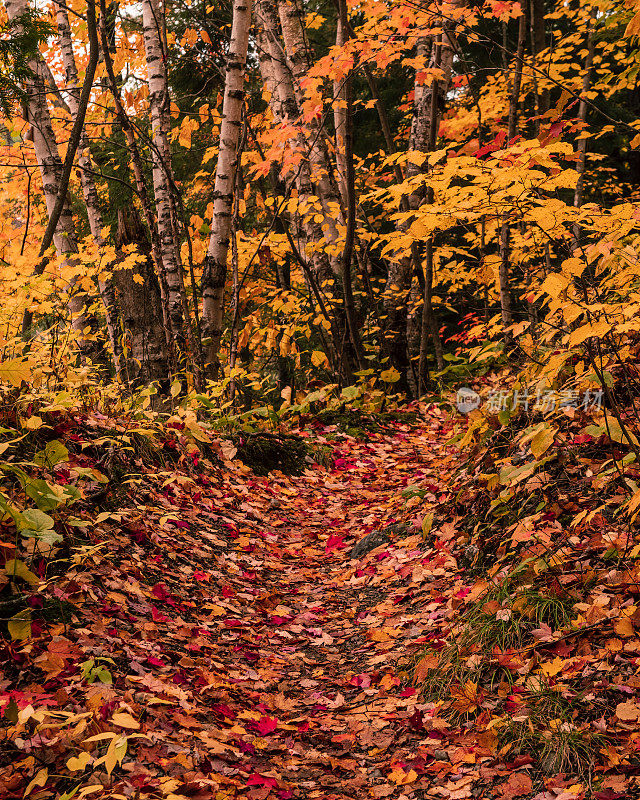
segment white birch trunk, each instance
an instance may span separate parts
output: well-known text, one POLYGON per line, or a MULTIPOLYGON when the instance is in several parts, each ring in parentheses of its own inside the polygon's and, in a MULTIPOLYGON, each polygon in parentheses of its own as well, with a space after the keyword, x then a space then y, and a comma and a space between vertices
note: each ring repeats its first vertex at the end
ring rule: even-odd
MULTIPOLYGON (((27 95, 26 110, 33 137, 34 150, 42 181, 44 197, 48 215, 52 214, 55 206, 62 172, 62 162, 53 130, 47 97, 51 90, 49 82, 51 73, 39 52, 28 64, 34 76, 26 81, 24 87, 27 95)), ((68 257, 78 253, 78 242, 69 198, 65 197, 53 240, 56 251, 59 256, 68 257)), ((82 333, 87 323, 86 317, 83 312, 84 302, 81 297, 76 296, 71 299, 69 306, 74 328, 82 333)), ((29 10, 28 0, 5 0, 5 7, 9 21, 16 20, 29 10)))
MULTIPOLYGON (((29 61, 29 66, 35 76, 28 80, 24 88, 27 94, 27 109, 28 119, 33 135, 34 150, 42 180, 44 197, 48 214, 52 213, 57 195, 62 165, 52 126, 47 100, 49 71, 39 54, 29 61)), ((55 250, 61 255, 78 252, 76 233, 70 206, 67 198, 64 204, 54 238, 55 250)), ((28 0, 5 0, 5 6, 8 18, 12 21, 20 17, 29 10, 28 0)))
POLYGON ((232 29, 226 68, 219 154, 215 178, 212 229, 202 279, 202 330, 205 343, 205 363, 210 371, 217 372, 224 311, 224 293, 227 269, 227 262, 232 216, 232 210, 244 97, 244 81, 251 17, 251 0, 234 0, 232 29))
MULTIPOLYGON (((346 100, 345 83, 340 81, 334 81, 333 88, 333 109, 335 136, 336 162, 339 179, 339 185, 343 203, 346 208, 347 202, 346 181, 347 167, 345 157, 345 133, 347 124, 346 119, 346 100)), ((336 34, 336 46, 341 47, 346 43, 347 39, 346 31, 344 31, 341 19, 338 16, 336 34)))
POLYGON ((144 49, 147 68, 152 134, 152 172, 157 222, 157 229, 168 293, 168 303, 175 343, 179 351, 183 348, 183 339, 189 323, 182 268, 175 233, 175 206, 170 182, 171 160, 168 135, 170 128, 170 103, 166 67, 166 54, 164 48, 164 19, 159 0, 143 0, 142 7, 144 49))
MULTIPOLYGON (((339 237, 336 221, 344 224, 344 217, 340 195, 324 135, 317 120, 313 120, 308 126, 310 143, 309 156, 312 177, 321 206, 318 210, 325 218, 322 224, 328 244, 335 242, 339 237)), ((305 17, 304 9, 300 0, 277 0, 278 8, 288 67, 292 75, 294 91, 299 107, 304 99, 301 83, 312 63, 312 52, 307 37, 304 23, 305 17)), ((332 272, 336 276, 341 276, 342 262, 338 255, 330 258, 332 272)))

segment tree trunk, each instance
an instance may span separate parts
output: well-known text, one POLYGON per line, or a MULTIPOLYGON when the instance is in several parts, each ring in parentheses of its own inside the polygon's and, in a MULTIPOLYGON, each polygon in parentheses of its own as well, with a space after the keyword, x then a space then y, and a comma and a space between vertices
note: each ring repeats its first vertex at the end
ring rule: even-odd
MULTIPOLYGON (((390 265, 385 293, 384 306, 388 321, 387 346, 397 353, 401 350, 402 338, 406 341, 407 353, 404 363, 412 363, 413 342, 420 342, 418 377, 416 389, 420 392, 426 373, 426 338, 428 333, 433 342, 436 359, 439 369, 444 363, 437 322, 431 301, 433 270, 433 243, 425 249, 426 263, 424 273, 420 259, 420 249, 415 242, 411 249, 411 255, 390 265), (411 287, 413 273, 418 281, 423 299, 423 312, 420 323, 416 314, 408 314, 406 306, 397 292, 411 287), (411 330, 415 324, 420 324, 420 333, 411 330)), ((408 151, 428 152, 435 147, 440 119, 445 107, 446 97, 450 87, 455 49, 455 22, 442 19, 443 33, 439 35, 439 44, 435 44, 430 37, 421 37, 416 44, 417 55, 426 61, 431 69, 442 70, 441 78, 425 85, 416 72, 414 87, 414 109, 408 151)), ((423 188, 417 188, 404 202, 401 210, 417 209, 428 198, 423 188)), ((414 177, 424 171, 424 167, 408 160, 406 170, 407 178, 414 177)))
MULTIPOLYGON (((519 20, 517 49, 513 77, 510 90, 507 139, 510 143, 515 137, 518 129, 518 108, 522 76, 527 26, 527 7, 523 6, 519 20)), ((505 329, 513 323, 513 317, 510 290, 510 230, 508 216, 505 215, 500 232, 500 249, 499 288, 502 322, 505 329)))
MULTIPOLYGON (((422 316, 418 376, 418 394, 427 389, 429 374, 427 366, 427 340, 430 333, 433 342, 438 370, 442 370, 444 366, 443 352, 432 302, 433 270, 433 233, 427 239, 426 250, 422 316)), ((431 85, 431 99, 427 147, 430 152, 435 150, 439 117, 438 108, 439 83, 435 78, 431 85)), ((436 68, 442 68, 443 40, 442 34, 435 45, 433 63, 436 68)), ((426 203, 432 204, 434 197, 433 189, 429 187, 427 191, 426 203)), ((454 47, 450 47, 451 55, 454 47)))
POLYGON ((162 256, 160 240, 145 181, 142 160, 135 138, 132 125, 123 106, 112 60, 107 22, 106 0, 100 0, 101 10, 101 27, 102 51, 109 87, 114 100, 116 116, 124 134, 131 161, 138 198, 141 204, 151 239, 151 251, 156 275, 160 290, 163 326, 170 369, 174 371, 177 369, 177 356, 175 348, 175 339, 170 311, 169 292, 162 256))
MULTIPOLYGON (((333 82, 333 112, 335 135, 335 145, 338 180, 343 206, 347 208, 348 202, 346 182, 347 168, 345 157, 346 144, 345 140, 347 121, 347 79, 333 82)), ((336 47, 342 47, 348 39, 348 33, 342 19, 342 10, 341 0, 338 0, 340 7, 340 12, 338 16, 336 30, 336 47)))
MULTIPOLYGON (((353 293, 351 271, 356 231, 356 210, 357 200, 355 186, 355 175, 353 145, 353 121, 352 78, 349 73, 345 78, 338 94, 339 98, 345 104, 339 140, 341 147, 339 151, 343 169, 343 180, 346 209, 346 227, 342 266, 342 282, 345 313, 355 362, 359 370, 364 369, 365 364, 363 350, 357 323, 353 293)), ((345 32, 344 38, 346 42, 349 25, 348 21, 346 0, 339 0, 340 29, 345 32)))
MULTIPOLYGON (((304 275, 310 294, 314 296, 331 326, 332 346, 327 354, 334 367, 338 370, 342 369, 341 345, 343 326, 335 313, 329 313, 330 304, 325 282, 329 282, 334 274, 330 261, 322 244, 325 234, 323 230, 327 218, 323 207, 318 208, 317 202, 313 211, 300 215, 286 213, 286 221, 279 217, 285 228, 289 224, 291 230, 285 230, 292 239, 299 242, 304 258, 295 252, 293 256, 302 260, 304 275), (322 217, 319 223, 314 220, 318 213, 322 217)), ((256 21, 259 27, 260 55, 260 68, 263 80, 272 93, 270 104, 275 120, 281 124, 288 120, 289 124, 296 122, 300 115, 294 84, 294 80, 280 36, 279 19, 275 0, 259 0, 256 4, 256 21)), ((288 142, 291 148, 304 154, 294 174, 293 179, 299 207, 308 207, 312 202, 311 198, 319 196, 320 189, 312 179, 308 139, 302 129, 288 142)), ((277 193, 282 196, 286 193, 284 189, 277 193)))
MULTIPOLYGON (((544 0, 531 0, 530 10, 531 20, 531 38, 532 56, 535 66, 537 57, 546 47, 546 30, 544 0)), ((537 71, 534 71, 534 82, 536 98, 536 110, 539 117, 549 109, 549 99, 550 95, 547 89, 540 90, 538 84, 540 77, 537 71)), ((539 118, 536 123, 536 134, 539 130, 540 126, 539 118)))
POLYGON ((184 351, 189 335, 188 329, 190 320, 184 284, 182 266, 179 254, 179 243, 176 238, 175 207, 171 184, 171 157, 168 136, 170 128, 170 103, 166 67, 166 54, 164 44, 164 15, 159 0, 142 0, 143 37, 148 81, 152 136, 152 172, 158 235, 168 294, 169 312, 176 349, 184 351))
MULTIPOLYGON (((52 241, 59 256, 67 258, 69 263, 73 261, 72 256, 78 253, 78 242, 67 189, 71 165, 67 161, 76 154, 71 140, 64 166, 60 157, 47 102, 47 96, 50 90, 51 73, 39 52, 28 64, 34 75, 25 81, 24 87, 27 97, 25 105, 27 121, 30 125, 33 138, 34 150, 42 181, 43 191, 49 221, 39 254, 44 255, 52 241)), ((74 328, 79 331, 81 337, 87 321, 83 312, 84 302, 80 296, 72 297, 69 304, 74 328)), ((28 0, 5 0, 5 7, 9 21, 16 20, 28 12, 29 8, 28 0)), ((32 323, 32 313, 27 309, 23 319, 23 333, 27 333, 32 323)), ((36 266, 35 273, 42 274, 46 265, 46 258, 36 266)), ((76 134, 83 118, 73 127, 76 134)))
MULTIPOLYGON (((324 217, 321 227, 327 244, 331 245, 339 239, 337 222, 344 222, 340 192, 336 181, 323 130, 319 121, 314 119, 309 124, 307 137, 312 179, 315 185, 315 193, 319 199, 321 207, 316 213, 320 212, 324 217)), ((306 35, 304 6, 300 0, 278 0, 278 9, 285 48, 286 63, 292 75, 294 92, 299 108, 304 98, 301 84, 312 64, 312 51, 306 35)), ((339 279, 342 271, 342 259, 338 256, 329 256, 332 274, 339 279)), ((315 216, 313 211, 310 216, 315 216)))
POLYGON ((124 366, 127 379, 135 383, 167 380, 170 374, 167 354, 160 289, 154 269, 149 241, 138 212, 133 205, 118 211, 116 240, 116 248, 120 253, 126 245, 134 245, 146 259, 132 269, 119 269, 117 263, 113 270, 113 283, 117 300, 121 313, 127 357, 124 366))
POLYGON ((204 349, 206 368, 215 374, 219 368, 219 351, 222 333, 224 309, 224 294, 227 270, 227 263, 241 122, 244 102, 244 79, 251 19, 251 0, 234 0, 232 29, 226 68, 219 153, 215 178, 212 229, 202 279, 202 330, 205 343, 204 349))
MULTIPOLYGON (((582 132, 586 125, 587 109, 586 94, 589 90, 591 82, 591 74, 595 49, 595 42, 593 32, 593 26, 595 19, 595 13, 592 13, 589 23, 589 27, 587 35, 587 53, 585 59, 582 80, 582 88, 578 111, 578 118, 582 124, 582 132)), ((579 176, 577 182, 574 194, 574 206, 579 208, 582 204, 584 192, 584 174, 586 166, 586 146, 587 142, 586 138, 581 138, 578 143, 578 156, 576 170, 579 176)))

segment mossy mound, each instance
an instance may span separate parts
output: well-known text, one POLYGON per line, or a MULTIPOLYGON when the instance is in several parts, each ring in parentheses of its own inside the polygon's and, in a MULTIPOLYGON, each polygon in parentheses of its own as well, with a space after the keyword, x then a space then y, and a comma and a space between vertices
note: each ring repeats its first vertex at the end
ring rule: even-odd
POLYGON ((311 460, 309 447, 302 438, 292 435, 281 435, 266 433, 252 433, 248 434, 239 434, 232 437, 237 449, 236 457, 252 470, 257 475, 264 476, 269 474, 272 470, 278 470, 288 475, 300 475, 308 466, 311 460))

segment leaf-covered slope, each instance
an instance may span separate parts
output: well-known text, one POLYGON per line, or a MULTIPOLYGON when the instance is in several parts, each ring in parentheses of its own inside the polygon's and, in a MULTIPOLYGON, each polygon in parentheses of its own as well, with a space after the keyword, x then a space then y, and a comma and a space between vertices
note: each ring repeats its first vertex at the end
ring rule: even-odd
MULTIPOLYGON (((116 506, 93 515, 98 523, 75 530, 63 573, 46 586, 32 586, 27 603, 33 607, 32 638, 5 643, 2 656, 3 796, 20 798, 30 780, 32 797, 77 790, 77 796, 245 795, 253 798, 325 795, 355 796, 370 788, 375 795, 398 794, 415 778, 408 765, 422 736, 415 724, 417 692, 405 686, 408 674, 399 674, 397 664, 417 643, 430 613, 415 593, 427 572, 419 533, 379 548, 363 563, 346 561, 356 539, 406 517, 400 492, 411 483, 436 485, 445 451, 441 420, 436 416, 424 425, 394 424, 388 431, 369 434, 366 442, 344 437, 334 440, 334 466, 329 470, 315 465, 299 477, 257 477, 237 462, 214 466, 177 438, 172 450, 179 463, 161 470, 138 457, 116 506), (60 601, 66 618, 46 620, 37 610, 45 597, 60 601)), ((82 427, 66 435, 83 438, 82 427)), ((73 471, 74 455, 64 468, 73 471)))

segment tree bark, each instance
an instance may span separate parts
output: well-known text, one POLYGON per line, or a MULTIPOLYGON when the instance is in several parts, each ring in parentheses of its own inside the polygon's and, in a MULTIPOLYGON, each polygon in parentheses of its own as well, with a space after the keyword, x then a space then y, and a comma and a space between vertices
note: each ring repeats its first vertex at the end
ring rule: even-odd
MULTIPOLYGON (((293 185, 276 193, 283 196, 295 188, 299 208, 314 208, 302 214, 288 213, 278 215, 285 232, 291 239, 293 256, 301 261, 304 275, 308 288, 331 325, 331 347, 327 355, 337 371, 343 368, 340 320, 335 313, 328 312, 331 305, 328 295, 327 284, 333 277, 332 265, 322 245, 326 215, 323 206, 319 207, 317 198, 320 190, 312 179, 309 142, 303 129, 299 129, 289 142, 289 146, 303 155, 292 179, 293 185), (300 257, 294 242, 298 242, 305 257, 300 257), (321 212, 321 223, 315 222, 315 216, 321 212)), ((263 80, 271 92, 271 108, 276 122, 296 123, 300 115, 294 84, 294 80, 280 36, 279 20, 276 0, 258 0, 256 4, 256 18, 260 39, 260 69, 263 80)), ((314 139, 320 134, 316 131, 314 139)))
POLYGON ((137 251, 146 258, 132 269, 122 269, 116 264, 113 270, 113 283, 118 304, 121 311, 126 357, 123 369, 128 380, 134 383, 144 383, 167 380, 170 374, 168 362, 160 289, 154 268, 149 240, 137 210, 134 205, 119 210, 117 219, 116 248, 123 255, 123 247, 134 244, 137 251))
MULTIPOLYGON (((430 333, 433 342, 438 370, 443 369, 444 365, 443 351, 432 302, 433 268, 433 233, 428 238, 426 246, 424 286, 418 374, 418 394, 427 389, 429 378, 429 374, 427 366, 427 340, 430 333)), ((429 127, 427 147, 429 151, 435 150, 438 125, 438 98, 439 90, 438 81, 434 79, 431 86, 431 102, 429 118, 429 127)), ((441 68, 443 47, 442 36, 439 36, 434 48, 434 66, 441 68)), ((433 190, 430 186, 427 191, 426 203, 433 203, 433 190)))
MULTIPOLYGON (((530 10, 531 20, 531 41, 532 57, 535 65, 536 60, 540 53, 546 49, 546 30, 544 0, 531 0, 530 10)), ((545 89, 540 90, 538 82, 540 78, 537 71, 534 71, 534 80, 536 99, 536 109, 538 117, 548 111, 549 105, 549 91, 545 89)), ((538 119, 536 123, 536 134, 540 128, 540 120, 538 119)))
MULTIPOLYGON (((587 36, 587 53, 585 59, 582 80, 582 88, 581 97, 578 110, 578 118, 582 124, 582 131, 586 126, 587 109, 586 94, 589 90, 591 83, 591 74, 595 49, 595 42, 593 32, 593 24, 595 20, 595 14, 591 14, 587 36)), ((584 191, 584 174, 586 166, 586 146, 587 142, 586 138, 581 138, 578 143, 578 157, 576 167, 579 176, 576 185, 574 195, 574 206, 578 207, 582 206, 584 191)))
MULTIPOLYGON (((346 149, 345 139, 347 124, 347 79, 333 82, 333 112, 335 136, 335 146, 338 181, 344 207, 348 208, 348 202, 346 182, 347 178, 346 149)), ((342 0, 338 0, 339 10, 336 28, 336 47, 343 47, 348 38, 347 28, 342 19, 342 0)))
MULTIPOLYGON (((344 111, 338 143, 342 145, 339 151, 344 172, 343 179, 347 218, 342 266, 342 279, 344 306, 353 352, 358 369, 362 370, 365 365, 363 350, 356 319, 351 272, 356 230, 356 208, 357 202, 355 186, 355 175, 353 145, 353 120, 352 77, 349 73, 345 78, 338 94, 339 99, 344 102, 344 111)), ((348 21, 346 0, 339 0, 340 29, 345 32, 344 37, 345 43, 349 26, 348 21)))
POLYGON ((219 369, 219 351, 222 333, 224 309, 224 296, 235 181, 242 114, 244 102, 244 79, 251 19, 251 0, 234 0, 232 29, 226 68, 219 153, 215 178, 212 229, 202 279, 202 326, 206 368, 215 375, 219 369))
MULTIPOLYGON (((519 19, 518 40, 513 76, 509 96, 509 108, 507 138, 509 143, 515 138, 518 128, 518 108, 523 68, 524 55, 527 27, 527 7, 523 6, 521 15, 519 19)), ((510 288, 510 227, 508 217, 505 213, 500 232, 500 249, 499 288, 502 324, 506 328, 513 323, 513 318, 510 288)))
MULTIPOLYGON (((390 263, 383 301, 383 306, 387 321, 382 353, 389 356, 401 372, 412 364, 413 344, 419 340, 423 354, 422 363, 419 360, 416 390, 419 394, 422 379, 418 376, 426 373, 426 358, 422 329, 430 331, 438 366, 442 363, 442 349, 437 324, 431 303, 432 287, 424 280, 425 276, 433 275, 432 246, 424 251, 427 261, 424 273, 420 259, 420 249, 415 241, 411 248, 411 254, 399 260, 390 263), (413 331, 418 316, 409 313, 403 294, 412 296, 411 284, 414 276, 418 282, 427 316, 420 324, 420 333, 413 331)), ((414 110, 408 146, 409 151, 428 152, 435 147, 440 119, 445 107, 446 97, 450 87, 455 49, 455 22, 441 18, 442 31, 440 45, 436 46, 431 37, 423 36, 417 41, 416 52, 430 68, 442 70, 441 77, 427 85, 416 75, 414 85, 414 110)), ((426 196, 423 188, 417 188, 407 197, 401 199, 401 210, 406 211, 419 208, 426 196)), ((406 178, 416 177, 424 171, 424 166, 407 161, 406 178)), ((406 230, 408 225, 404 222, 399 228, 406 230)), ((451 3, 455 7, 460 3, 451 3)))
POLYGON ((188 329, 190 321, 176 231, 176 213, 174 199, 171 188, 171 158, 168 135, 170 128, 170 102, 166 66, 167 55, 164 44, 164 17, 160 4, 163 0, 142 0, 143 36, 148 83, 152 134, 152 172, 158 236, 168 295, 167 299, 175 349, 183 351, 190 337, 188 329))
MULTIPOLYGON (((47 261, 42 258, 53 242, 59 255, 68 256, 78 253, 77 237, 68 194, 68 186, 75 156, 83 129, 85 116, 98 58, 98 48, 94 0, 87 0, 87 26, 89 41, 89 57, 85 78, 78 101, 78 108, 70 134, 64 164, 60 157, 54 134, 47 102, 51 76, 50 71, 39 53, 29 63, 34 76, 26 82, 27 101, 26 106, 28 120, 33 135, 34 149, 42 179, 43 189, 48 216, 48 224, 42 240, 39 255, 40 261, 35 270, 35 274, 43 274, 47 261)), ((86 324, 83 300, 79 297, 72 297, 69 306, 74 326, 81 336, 86 324)), ((8 19, 12 21, 28 12, 28 0, 6 0, 5 5, 8 19)), ((28 308, 23 315, 22 331, 26 335, 32 324, 33 316, 28 308)))
POLYGON ((132 125, 122 103, 120 92, 114 70, 109 43, 109 33, 107 26, 106 0, 100 0, 101 10, 101 29, 102 51, 108 83, 114 102, 116 116, 124 134, 131 161, 136 189, 151 239, 151 250, 154 267, 160 291, 164 334, 167 348, 167 356, 171 370, 177 370, 177 358, 172 320, 170 311, 169 292, 162 256, 161 244, 145 181, 142 160, 135 138, 132 125))

